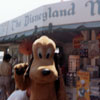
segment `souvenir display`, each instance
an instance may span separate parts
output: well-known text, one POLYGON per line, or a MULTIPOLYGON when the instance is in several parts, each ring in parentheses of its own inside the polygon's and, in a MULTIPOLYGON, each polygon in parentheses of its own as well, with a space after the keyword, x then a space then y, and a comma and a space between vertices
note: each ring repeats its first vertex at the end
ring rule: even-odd
POLYGON ((83 41, 81 42, 80 53, 80 57, 83 58, 88 58, 88 41, 83 41))
POLYGON ((70 87, 76 87, 76 83, 77 79, 76 81, 77 76, 76 78, 76 72, 68 72, 66 76, 66 85, 70 87))
POLYGON ((88 58, 88 49, 80 49, 80 57, 83 58, 88 58))
POLYGON ((99 42, 99 49, 100 47, 100 33, 99 33, 96 38, 99 42))
POLYGON ((82 42, 84 38, 82 34, 78 34, 80 35, 76 35, 73 40, 73 47, 76 48, 80 48, 81 44, 81 40, 82 42))
POLYGON ((77 74, 78 79, 77 82, 77 88, 76 86, 77 90, 77 99, 75 100, 90 100, 90 96, 89 85, 90 75, 89 77, 89 72, 82 71, 78 71, 77 74))
POLYGON ((100 79, 98 78, 94 78, 96 79, 91 79, 90 85, 90 89, 91 95, 90 93, 91 100, 100 100, 100 79))
POLYGON ((92 79, 100 77, 99 76, 99 67, 97 66, 88 65, 84 67, 84 70, 88 71, 90 74, 90 78, 92 79))
POLYGON ((97 40, 90 40, 92 41, 88 41, 88 56, 89 58, 93 58, 97 56, 99 56, 99 41, 97 40))
POLYGON ((68 72, 77 72, 75 71, 79 70, 80 64, 80 56, 78 55, 71 55, 70 54, 69 59, 68 72))

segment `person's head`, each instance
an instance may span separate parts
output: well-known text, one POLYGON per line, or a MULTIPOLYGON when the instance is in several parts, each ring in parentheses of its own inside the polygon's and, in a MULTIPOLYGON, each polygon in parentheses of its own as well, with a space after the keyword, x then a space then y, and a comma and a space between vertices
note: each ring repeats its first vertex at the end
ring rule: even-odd
POLYGON ((9 54, 5 54, 3 58, 3 61, 9 62, 11 58, 11 55, 9 54))

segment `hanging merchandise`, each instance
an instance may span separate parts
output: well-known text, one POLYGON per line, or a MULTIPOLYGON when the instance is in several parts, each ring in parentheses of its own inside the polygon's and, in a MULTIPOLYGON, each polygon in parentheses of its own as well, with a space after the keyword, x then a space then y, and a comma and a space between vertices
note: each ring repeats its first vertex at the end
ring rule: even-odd
POLYGON ((76 89, 76 78, 77 80, 76 72, 68 72, 66 76, 66 85, 69 87, 75 87, 76 89))
POLYGON ((95 79, 91 79, 90 86, 90 91, 91 95, 90 93, 91 100, 100 100, 100 79, 98 78, 93 78, 95 79))
POLYGON ((26 39, 24 40, 23 40, 19 46, 19 52, 25 55, 29 55, 32 54, 32 43, 34 42, 30 41, 32 40, 26 39))
POLYGON ((80 57, 83 58, 88 58, 88 49, 80 49, 80 57))
POLYGON ((99 33, 96 38, 99 42, 99 49, 100 47, 100 33, 99 33))
POLYGON ((88 42, 88 56, 89 58, 93 58, 99 56, 99 41, 97 40, 92 40, 88 42))
POLYGON ((99 67, 98 66, 86 65, 84 68, 84 70, 88 71, 90 74, 90 78, 93 79, 99 78, 99 67))
POLYGON ((80 45, 81 42, 81 40, 82 42, 84 38, 83 35, 79 34, 73 38, 73 47, 76 48, 80 48, 81 44, 80 45))
POLYGON ((78 55, 71 55, 70 54, 69 59, 68 72, 77 72, 75 71, 79 70, 80 64, 80 56, 78 55))
POLYGON ((83 58, 88 58, 88 41, 83 41, 81 42, 80 53, 80 57, 83 58))

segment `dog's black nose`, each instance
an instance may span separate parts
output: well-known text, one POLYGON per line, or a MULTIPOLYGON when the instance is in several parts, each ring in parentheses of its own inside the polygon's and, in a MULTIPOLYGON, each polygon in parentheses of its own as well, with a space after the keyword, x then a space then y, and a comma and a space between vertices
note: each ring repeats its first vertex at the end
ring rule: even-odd
POLYGON ((42 72, 43 75, 45 76, 50 74, 50 70, 48 69, 43 69, 42 72))

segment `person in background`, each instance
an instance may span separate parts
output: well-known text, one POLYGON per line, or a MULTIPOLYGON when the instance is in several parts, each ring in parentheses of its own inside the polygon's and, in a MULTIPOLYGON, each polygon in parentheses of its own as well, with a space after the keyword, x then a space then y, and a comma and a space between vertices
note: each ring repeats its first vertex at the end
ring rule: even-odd
POLYGON ((3 58, 3 60, 0 65, 0 100, 6 100, 9 95, 10 95, 12 91, 11 90, 11 81, 12 71, 12 67, 10 63, 9 62, 11 58, 11 55, 9 54, 5 54, 3 58), (3 93, 3 94, 2 95, 2 93, 3 93))

